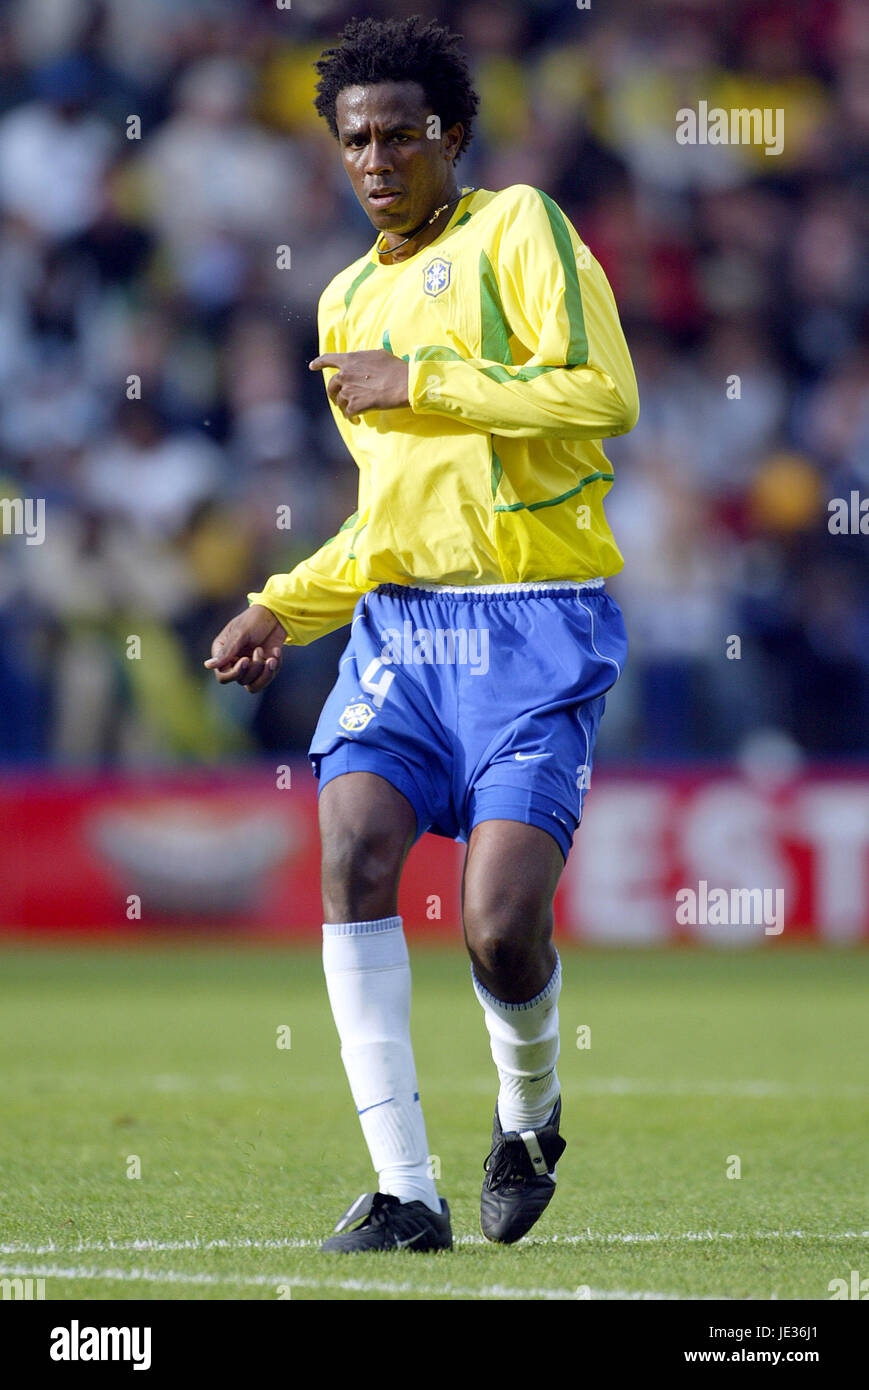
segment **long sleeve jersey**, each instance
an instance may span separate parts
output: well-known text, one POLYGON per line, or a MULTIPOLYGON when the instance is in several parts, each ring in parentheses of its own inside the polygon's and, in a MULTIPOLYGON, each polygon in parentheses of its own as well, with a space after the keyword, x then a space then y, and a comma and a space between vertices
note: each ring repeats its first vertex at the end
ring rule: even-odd
POLYGON ((408 361, 408 408, 364 412, 354 425, 330 402, 338 429, 359 469, 358 509, 335 536, 289 573, 275 575, 248 600, 268 607, 287 629, 289 643, 304 644, 347 623, 360 595, 382 583, 471 585, 590 579, 615 574, 624 565, 605 516, 602 502, 614 478, 600 441, 630 431, 639 416, 636 380, 611 289, 600 266, 554 201, 533 186, 517 185, 499 192, 466 190, 438 239, 403 261, 384 265, 374 249, 333 278, 321 297, 318 313, 320 354, 382 348, 408 361))

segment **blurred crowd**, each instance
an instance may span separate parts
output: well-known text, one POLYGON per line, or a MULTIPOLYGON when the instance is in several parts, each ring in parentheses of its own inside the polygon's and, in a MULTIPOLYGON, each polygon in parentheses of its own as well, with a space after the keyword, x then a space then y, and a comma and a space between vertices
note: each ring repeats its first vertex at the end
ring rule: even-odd
POLYGON ((0 12, 0 498, 45 498, 45 541, 0 534, 0 761, 100 766, 225 759, 304 750, 347 634, 294 651, 264 697, 217 685, 201 668, 215 633, 267 576, 312 553, 355 508, 355 470, 328 415, 321 379, 305 370, 316 349, 316 303, 325 282, 372 243, 372 229, 351 194, 331 137, 312 112, 313 61, 352 14, 432 14, 464 34, 482 101, 476 140, 458 168, 462 182, 493 189, 528 181, 557 199, 609 274, 637 369, 642 414, 633 434, 605 445, 617 477, 606 507, 627 567, 611 585, 626 614, 633 655, 603 725, 600 748, 614 758, 669 760, 734 757, 758 741, 824 760, 869 753, 869 535, 831 533, 829 501, 869 493, 869 8, 859 0, 577 5, 571 0, 367 0, 292 0, 10 0, 0 12), (697 105, 783 110, 784 149, 768 156, 761 145, 682 145, 675 140, 676 111, 697 105), (291 248, 291 266, 278 267, 280 245, 291 248))

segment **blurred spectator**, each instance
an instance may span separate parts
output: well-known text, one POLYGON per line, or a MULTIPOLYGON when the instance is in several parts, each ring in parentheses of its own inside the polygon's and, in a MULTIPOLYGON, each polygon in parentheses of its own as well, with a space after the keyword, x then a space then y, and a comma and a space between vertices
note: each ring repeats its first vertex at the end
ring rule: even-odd
POLYGON ((0 200, 7 215, 18 216, 50 240, 71 235, 87 229, 98 214, 100 185, 117 138, 107 121, 89 108, 97 96, 92 66, 85 57, 68 56, 46 66, 33 75, 36 99, 17 107, 0 121, 0 200))
POLYGON ((97 514, 119 521, 125 531, 175 538, 188 520, 197 504, 216 491, 220 480, 220 454, 202 435, 172 435, 154 410, 145 402, 126 400, 118 413, 114 431, 83 459, 81 467, 81 493, 84 503, 97 514))
POLYGON ((228 303, 239 296, 251 262, 285 239, 302 172, 291 145, 257 126, 248 116, 252 75, 242 63, 227 56, 200 61, 181 74, 176 85, 176 111, 150 141, 144 157, 153 222, 181 288, 191 299, 204 305, 228 303))

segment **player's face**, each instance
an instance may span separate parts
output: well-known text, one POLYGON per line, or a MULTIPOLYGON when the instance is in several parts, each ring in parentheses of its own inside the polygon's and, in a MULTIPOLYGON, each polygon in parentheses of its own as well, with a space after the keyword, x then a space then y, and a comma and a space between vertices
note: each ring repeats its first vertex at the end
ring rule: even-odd
POLYGON ((459 124, 435 137, 432 128, 432 112, 420 85, 411 81, 347 87, 337 95, 336 110, 338 134, 344 165, 359 200, 377 230, 399 236, 413 230, 456 192, 453 161, 463 134, 459 124))

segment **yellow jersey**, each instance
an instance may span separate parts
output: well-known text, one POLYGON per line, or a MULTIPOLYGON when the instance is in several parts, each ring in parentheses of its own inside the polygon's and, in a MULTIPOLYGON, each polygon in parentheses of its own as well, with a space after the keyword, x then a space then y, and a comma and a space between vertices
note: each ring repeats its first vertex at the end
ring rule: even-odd
POLYGON ((599 441, 631 430, 639 414, 636 380, 611 288, 597 261, 552 199, 532 186, 516 185, 501 191, 465 190, 438 239, 401 262, 383 264, 374 248, 335 277, 319 299, 320 354, 383 348, 409 362, 408 408, 366 411, 353 425, 330 400, 337 426, 359 470, 358 509, 335 536, 288 574, 274 576, 248 600, 268 607, 287 629, 289 643, 305 644, 349 622, 359 596, 382 583, 439 583, 456 586, 590 579, 615 574, 624 565, 602 508, 614 475, 599 441))

